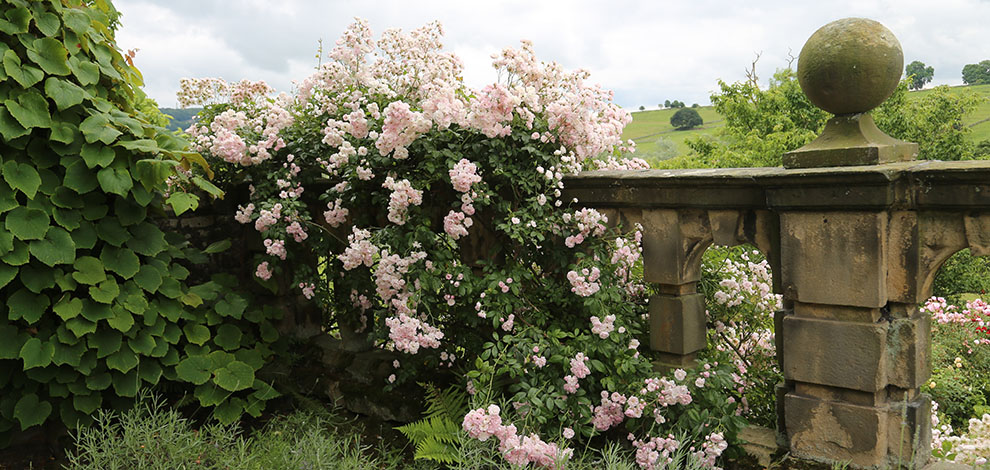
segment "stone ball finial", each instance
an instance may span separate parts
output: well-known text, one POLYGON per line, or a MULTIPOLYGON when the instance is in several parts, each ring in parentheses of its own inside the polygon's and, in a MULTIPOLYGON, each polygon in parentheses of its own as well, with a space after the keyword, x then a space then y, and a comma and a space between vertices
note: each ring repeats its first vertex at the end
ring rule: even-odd
POLYGON ((803 91, 816 106, 836 115, 844 115, 868 112, 885 101, 897 87, 904 67, 902 48, 893 33, 879 22, 862 18, 846 18, 831 22, 817 30, 807 41, 799 54, 797 76, 803 91))

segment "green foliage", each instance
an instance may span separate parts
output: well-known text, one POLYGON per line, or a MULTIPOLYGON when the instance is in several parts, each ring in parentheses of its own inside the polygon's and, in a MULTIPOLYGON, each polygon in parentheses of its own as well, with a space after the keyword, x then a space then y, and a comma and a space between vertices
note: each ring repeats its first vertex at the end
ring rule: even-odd
POLYGON ((195 429, 193 424, 157 397, 142 399, 132 408, 119 414, 100 411, 93 426, 78 430, 74 436, 75 449, 69 455, 68 470, 127 468, 157 470, 184 468, 260 470, 275 469, 310 469, 317 470, 366 468, 389 469, 397 468, 395 461, 367 456, 368 446, 362 444, 360 434, 355 430, 346 428, 343 420, 328 412, 313 413, 301 412, 274 419, 264 428, 247 438, 236 425, 227 426, 214 424, 195 429))
POLYGON ((461 432, 460 422, 468 410, 468 396, 461 387, 451 386, 442 390, 431 384, 422 384, 426 391, 426 398, 428 406, 424 419, 395 428, 414 444, 416 450, 414 458, 436 461, 444 464, 450 464, 461 461, 459 457, 459 444, 461 432))
POLYGON ((180 235, 163 233, 152 216, 166 213, 164 191, 170 191, 176 213, 194 207, 198 197, 186 191, 217 189, 205 179, 187 176, 194 164, 209 173, 201 156, 187 151, 187 144, 161 128, 156 106, 138 89, 142 77, 113 44, 118 12, 105 1, 28 2, 17 0, 0 4, 0 50, 3 66, 0 76, 0 175, 0 326, 0 445, 15 428, 23 429, 57 419, 71 427, 89 423, 97 407, 126 403, 142 387, 170 380, 197 397, 201 406, 217 406, 215 416, 229 423, 245 412, 258 417, 266 401, 278 394, 255 376, 272 352, 263 332, 278 312, 253 307, 249 314, 218 307, 251 304, 251 296, 239 293, 237 279, 192 266, 208 259, 180 235), (210 376, 204 381, 179 366, 195 358, 211 361, 210 376), (195 342, 181 336, 183 330, 199 333, 195 342))
POLYGON ((964 123, 965 116, 974 111, 983 99, 971 92, 953 93, 945 86, 936 87, 923 95, 918 99, 907 100, 908 80, 900 83, 890 98, 872 113, 878 127, 894 138, 919 143, 919 159, 936 160, 964 160, 973 158, 974 145, 965 138, 970 129, 964 123))
POLYGON ((909 88, 913 90, 918 90, 924 87, 924 85, 931 81, 933 77, 934 71, 933 67, 927 66, 923 63, 919 61, 914 61, 906 66, 906 74, 909 81, 909 88))
POLYGON ((719 138, 703 137, 687 141, 694 153, 664 162, 663 167, 671 168, 686 167, 752 167, 780 165, 782 154, 808 143, 818 135, 828 117, 827 113, 814 106, 803 93, 792 70, 786 69, 777 72, 765 91, 752 82, 738 82, 730 85, 719 80, 720 91, 712 95, 711 99, 716 111, 725 118, 725 126, 719 138))
POLYGON ((983 257, 976 257, 971 254, 969 249, 964 249, 950 257, 938 270, 933 285, 933 295, 946 298, 953 303, 961 303, 963 294, 973 294, 984 295, 990 288, 990 259, 983 257))
POLYGON ((962 77, 963 83, 971 85, 990 84, 990 60, 984 60, 976 64, 965 64, 962 70, 962 77))
POLYGON ((679 130, 683 130, 702 125, 703 121, 701 117, 695 109, 687 108, 682 108, 673 114, 670 120, 671 126, 672 126, 679 130))

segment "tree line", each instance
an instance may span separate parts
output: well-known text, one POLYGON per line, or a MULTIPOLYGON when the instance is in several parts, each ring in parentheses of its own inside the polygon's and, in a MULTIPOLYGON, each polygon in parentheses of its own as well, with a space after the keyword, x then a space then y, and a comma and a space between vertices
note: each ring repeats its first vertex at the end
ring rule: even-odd
MULTIPOLYGON (((971 85, 990 84, 990 60, 985 60, 974 64, 966 64, 961 71, 963 83, 967 85, 971 85)), ((934 72, 934 68, 916 60, 906 66, 906 74, 909 78, 909 88, 913 90, 917 90, 922 88, 933 79, 934 72)))

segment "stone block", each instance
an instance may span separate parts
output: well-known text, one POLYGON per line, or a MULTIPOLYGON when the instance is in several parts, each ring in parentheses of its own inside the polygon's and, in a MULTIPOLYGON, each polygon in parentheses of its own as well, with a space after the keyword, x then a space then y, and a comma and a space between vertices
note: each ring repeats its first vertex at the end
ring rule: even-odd
POLYGON ((888 323, 854 323, 801 317, 790 315, 783 319, 784 340, 782 353, 784 366, 783 370, 785 379, 870 392, 881 390, 887 385, 887 359, 886 346, 888 323))
POLYGON ((975 215, 967 215, 964 219, 964 223, 967 240, 970 250, 974 256, 985 256, 990 254, 990 214, 983 214, 975 215))
POLYGON ((741 212, 734 210, 709 210, 708 215, 709 223, 711 228, 714 244, 724 246, 734 246, 745 242, 742 236, 741 229, 741 212))
POLYGON ((679 285, 700 280, 700 272, 701 256, 711 243, 712 239, 707 213, 701 210, 688 209, 680 210, 663 210, 644 210, 642 215, 643 233, 643 246, 644 278, 647 282, 664 284, 679 285))
POLYGON ((704 349, 707 345, 706 324, 703 294, 688 294, 679 296, 665 295, 655 295, 650 298, 649 306, 650 318, 650 346, 652 350, 677 355, 687 355, 704 349))
POLYGON ((795 316, 854 322, 874 323, 881 318, 881 309, 877 308, 872 308, 828 305, 814 304, 810 304, 799 302, 795 302, 793 308, 795 316))
POLYGON ((889 366, 887 374, 888 383, 895 386, 906 389, 917 389, 927 382, 931 374, 931 331, 930 318, 926 315, 917 314, 913 317, 893 319, 890 323, 886 345, 887 359, 889 366))
POLYGON ((791 455, 799 458, 829 463, 847 463, 856 467, 879 467, 887 462, 889 420, 885 408, 862 406, 807 397, 788 392, 785 399, 786 423, 791 455))
POLYGON ((901 467, 908 468, 921 468, 927 463, 931 454, 931 399, 925 395, 920 395, 915 400, 907 402, 892 402, 890 406, 888 430, 888 452, 890 463, 893 468, 901 467))
POLYGON ((886 243, 887 215, 881 212, 786 212, 781 214, 781 247, 782 285, 785 296, 793 300, 810 303, 880 308, 887 303, 886 275, 887 269, 886 243))

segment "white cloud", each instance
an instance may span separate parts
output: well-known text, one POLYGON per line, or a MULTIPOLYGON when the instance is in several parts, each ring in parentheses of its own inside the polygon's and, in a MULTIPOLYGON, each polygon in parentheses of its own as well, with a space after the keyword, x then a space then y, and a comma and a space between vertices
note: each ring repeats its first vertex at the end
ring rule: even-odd
POLYGON ((560 62, 564 67, 589 69, 593 81, 616 91, 616 101, 626 107, 651 106, 668 99, 705 103, 719 78, 729 82, 741 80, 755 53, 762 52, 758 70, 764 80, 787 63, 789 52, 796 57, 808 36, 825 23, 844 16, 865 16, 882 22, 898 36, 905 51, 905 62, 920 60, 935 68, 935 83, 959 84, 962 65, 987 59, 986 25, 990 17, 990 2, 978 0, 931 0, 807 2, 788 0, 737 2, 707 0, 663 2, 579 0, 567 1, 512 0, 503 2, 374 0, 361 1, 271 0, 118 0, 115 5, 124 14, 117 41, 123 49, 140 48, 136 62, 144 74, 147 92, 164 106, 174 105, 179 78, 189 76, 220 76, 231 81, 243 78, 263 80, 281 90, 290 91, 293 81, 304 78, 316 63, 317 41, 322 38, 325 51, 355 16, 367 18, 376 32, 393 27, 414 29, 434 19, 442 21, 446 32, 446 45, 464 61, 466 82, 475 87, 494 80, 489 56, 504 47, 517 47, 519 39, 531 39, 540 58, 560 62))

